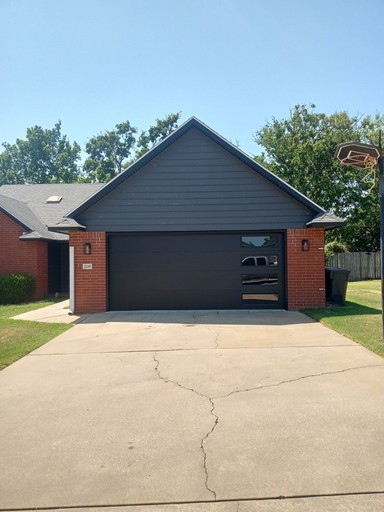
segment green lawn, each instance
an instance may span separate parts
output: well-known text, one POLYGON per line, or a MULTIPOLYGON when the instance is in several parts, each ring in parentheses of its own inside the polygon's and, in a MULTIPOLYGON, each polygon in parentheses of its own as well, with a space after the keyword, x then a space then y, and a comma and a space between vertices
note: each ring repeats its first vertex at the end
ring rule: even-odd
POLYGON ((71 327, 71 325, 63 324, 54 324, 10 319, 10 317, 53 304, 56 301, 42 301, 32 303, 17 305, 0 306, 0 370, 11 364, 22 357, 71 327))
POLYGON ((384 356, 384 344, 381 340, 382 336, 381 309, 381 280, 371 280, 369 281, 364 281, 348 283, 347 299, 346 306, 342 307, 338 307, 334 306, 323 309, 310 309, 302 311, 307 315, 366 347, 379 355, 384 356))

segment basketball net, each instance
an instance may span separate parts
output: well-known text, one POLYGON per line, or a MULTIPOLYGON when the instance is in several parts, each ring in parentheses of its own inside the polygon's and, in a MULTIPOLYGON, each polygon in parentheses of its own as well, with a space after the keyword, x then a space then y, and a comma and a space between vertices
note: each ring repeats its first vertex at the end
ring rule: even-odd
POLYGON ((364 163, 364 169, 369 171, 368 172, 364 177, 363 180, 365 183, 369 183, 372 179, 372 184, 368 192, 368 195, 370 195, 376 184, 377 180, 377 170, 378 160, 372 156, 368 155, 365 160, 364 163))

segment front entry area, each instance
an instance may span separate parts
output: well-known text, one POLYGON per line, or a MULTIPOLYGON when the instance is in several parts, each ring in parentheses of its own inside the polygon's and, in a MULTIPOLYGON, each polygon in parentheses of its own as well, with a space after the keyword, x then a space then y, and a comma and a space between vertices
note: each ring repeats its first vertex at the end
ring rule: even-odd
POLYGON ((283 233, 245 233, 211 234, 150 234, 141 235, 109 234, 108 242, 109 310, 124 310, 240 309, 265 308, 280 309, 285 307, 284 238, 283 233))

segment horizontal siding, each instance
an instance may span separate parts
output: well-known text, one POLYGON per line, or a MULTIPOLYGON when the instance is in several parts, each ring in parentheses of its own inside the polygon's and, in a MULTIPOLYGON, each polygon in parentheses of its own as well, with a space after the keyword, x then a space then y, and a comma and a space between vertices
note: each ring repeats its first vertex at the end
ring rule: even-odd
MULTIPOLYGON (((200 217, 206 215, 211 218, 226 215, 230 212, 231 216, 255 216, 259 215, 258 209, 249 205, 207 205, 203 208, 199 208, 196 206, 184 206, 183 211, 186 214, 190 216, 200 217)), ((152 207, 150 212, 146 206, 135 207, 134 211, 129 211, 126 206, 122 206, 119 212, 112 212, 109 216, 110 219, 121 219, 125 212, 129 212, 130 218, 152 218, 154 214, 158 214, 167 218, 180 211, 180 206, 174 205, 168 205, 166 211, 158 205, 152 207)), ((294 210, 284 209, 280 209, 277 216, 280 219, 283 214, 284 217, 288 216, 292 218, 296 218, 296 214, 294 210)), ((272 211, 270 215, 275 216, 272 211)))
POLYGON ((310 211, 291 197, 237 159, 195 128, 193 128, 124 182, 76 219, 91 231, 178 231, 182 230, 203 231, 230 229, 274 229, 301 228, 314 216, 310 211))

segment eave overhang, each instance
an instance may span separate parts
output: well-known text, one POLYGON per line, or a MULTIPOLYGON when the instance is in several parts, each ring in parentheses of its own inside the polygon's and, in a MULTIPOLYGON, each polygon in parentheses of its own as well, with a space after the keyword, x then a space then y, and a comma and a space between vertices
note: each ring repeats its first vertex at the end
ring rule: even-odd
POLYGON ((322 227, 326 229, 331 229, 343 226, 345 222, 345 220, 335 215, 327 212, 316 216, 310 221, 306 225, 308 228, 313 227, 322 227))
POLYGON ((31 231, 31 227, 26 224, 16 217, 6 209, 0 206, 0 212, 4 213, 6 215, 22 227, 29 231, 31 231))
POLYGON ((66 218, 60 222, 54 225, 47 226, 48 231, 57 232, 63 234, 68 234, 69 232, 80 231, 85 231, 87 227, 77 222, 74 219, 66 218))

